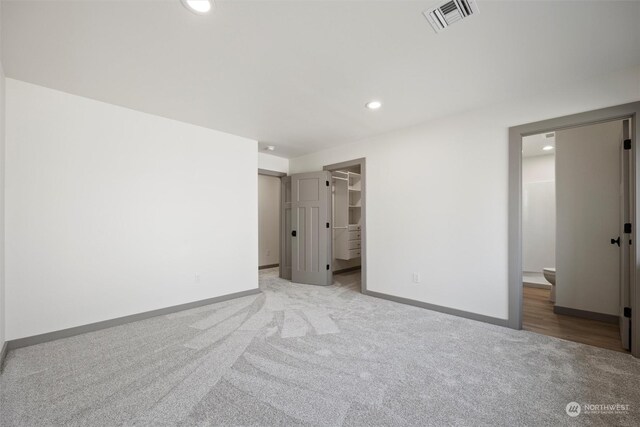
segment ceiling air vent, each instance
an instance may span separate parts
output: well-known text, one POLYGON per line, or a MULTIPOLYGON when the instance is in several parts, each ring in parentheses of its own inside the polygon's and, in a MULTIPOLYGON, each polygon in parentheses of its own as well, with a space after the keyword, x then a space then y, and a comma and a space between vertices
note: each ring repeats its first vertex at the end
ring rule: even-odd
POLYGON ((479 10, 475 0, 451 0, 436 7, 425 10, 423 13, 436 32, 439 32, 456 22, 479 12, 479 10))

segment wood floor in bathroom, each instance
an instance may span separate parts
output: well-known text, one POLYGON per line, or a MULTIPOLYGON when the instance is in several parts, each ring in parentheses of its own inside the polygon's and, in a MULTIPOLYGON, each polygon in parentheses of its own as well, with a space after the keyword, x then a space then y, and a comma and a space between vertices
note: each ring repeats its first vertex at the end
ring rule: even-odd
POLYGON ((622 348, 618 324, 614 324, 564 315, 554 314, 553 309, 553 303, 549 300, 550 290, 524 286, 523 291, 523 329, 533 332, 577 342, 622 352, 628 352, 622 348))

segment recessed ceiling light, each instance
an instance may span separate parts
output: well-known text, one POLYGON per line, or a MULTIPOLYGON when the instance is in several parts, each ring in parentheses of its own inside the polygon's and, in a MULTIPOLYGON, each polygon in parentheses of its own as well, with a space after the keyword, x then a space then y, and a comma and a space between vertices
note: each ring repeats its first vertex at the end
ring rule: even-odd
POLYGON ((370 101, 365 105, 367 109, 375 110, 379 109, 382 105, 383 104, 379 101, 370 101))
POLYGON ((197 14, 207 14, 212 8, 212 0, 181 0, 184 6, 191 11, 197 14))
POLYGON ((542 149, 545 151, 553 150, 554 148, 553 146, 549 145, 545 146, 542 149))
POLYGON ((270 145, 266 147, 265 150, 270 151, 275 151, 276 147, 272 145, 270 145))

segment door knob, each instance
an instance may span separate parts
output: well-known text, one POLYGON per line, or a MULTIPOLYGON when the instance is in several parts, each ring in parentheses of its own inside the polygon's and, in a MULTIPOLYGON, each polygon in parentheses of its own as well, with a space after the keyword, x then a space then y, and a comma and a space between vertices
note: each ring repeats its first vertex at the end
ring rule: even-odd
POLYGON ((296 230, 293 230, 291 233, 292 236, 295 237, 297 236, 297 234, 296 230))
POLYGON ((617 239, 610 239, 611 244, 614 245, 612 244, 617 244, 618 247, 620 247, 620 238, 619 235, 617 239))

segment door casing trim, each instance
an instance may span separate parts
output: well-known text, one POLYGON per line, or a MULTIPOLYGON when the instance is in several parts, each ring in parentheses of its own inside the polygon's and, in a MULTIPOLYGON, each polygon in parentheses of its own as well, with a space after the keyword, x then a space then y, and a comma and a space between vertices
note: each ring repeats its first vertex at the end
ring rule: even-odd
POLYGON ((287 176, 287 174, 282 172, 275 171, 263 169, 258 168, 258 175, 262 175, 269 176, 277 177, 281 178, 287 176))

